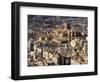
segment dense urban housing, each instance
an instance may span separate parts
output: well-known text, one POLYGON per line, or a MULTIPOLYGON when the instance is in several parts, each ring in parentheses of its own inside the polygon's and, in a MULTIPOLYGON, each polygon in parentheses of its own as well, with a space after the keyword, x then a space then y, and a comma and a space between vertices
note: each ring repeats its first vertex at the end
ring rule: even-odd
POLYGON ((86 17, 74 17, 56 16, 52 16, 34 15, 28 15, 28 42, 27 46, 28 46, 27 56, 28 66, 43 66, 60 65, 70 65, 87 64, 88 62, 88 28, 88 18, 86 17))

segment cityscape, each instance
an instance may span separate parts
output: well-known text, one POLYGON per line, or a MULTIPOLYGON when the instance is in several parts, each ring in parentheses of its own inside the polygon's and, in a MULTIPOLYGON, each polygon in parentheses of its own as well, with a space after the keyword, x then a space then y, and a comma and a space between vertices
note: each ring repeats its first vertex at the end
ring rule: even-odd
POLYGON ((88 64, 88 18, 86 17, 82 17, 64 16, 56 16, 38 15, 28 15, 28 27, 27 50, 27 65, 28 67, 41 66, 46 66, 63 65, 79 65, 88 64))

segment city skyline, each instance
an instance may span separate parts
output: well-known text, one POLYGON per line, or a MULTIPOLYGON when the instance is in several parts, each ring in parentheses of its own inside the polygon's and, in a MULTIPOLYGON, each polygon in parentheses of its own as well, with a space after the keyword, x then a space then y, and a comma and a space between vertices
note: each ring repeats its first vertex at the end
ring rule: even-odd
POLYGON ((86 17, 80 17, 58 16, 52 16, 34 15, 28 15, 28 57, 28 66, 43 66, 60 65, 70 65, 87 64, 88 62, 88 53, 87 55, 88 49, 88 31, 87 26, 88 28, 88 18, 86 17))

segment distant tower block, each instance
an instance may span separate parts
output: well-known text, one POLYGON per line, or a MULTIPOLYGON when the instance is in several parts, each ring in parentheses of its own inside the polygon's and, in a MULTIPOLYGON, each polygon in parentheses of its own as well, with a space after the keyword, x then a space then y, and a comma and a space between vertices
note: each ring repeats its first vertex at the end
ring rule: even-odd
POLYGON ((29 39, 28 44, 28 50, 31 51, 31 39, 29 39))
POLYGON ((64 55, 59 54, 58 60, 58 64, 61 65, 70 65, 71 63, 71 59, 63 56, 64 55))
POLYGON ((68 37, 70 37, 70 31, 68 30, 67 29, 68 37))
POLYGON ((67 28, 68 36, 69 37, 71 37, 71 24, 70 23, 66 23, 67 25, 66 30, 67 28))
POLYGON ((34 52, 36 52, 37 46, 34 41, 34 52))
POLYGON ((71 24, 69 23, 67 23, 67 29, 70 30, 71 30, 71 24))
POLYGON ((34 51, 34 42, 31 38, 30 47, 30 51, 34 51))

